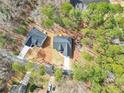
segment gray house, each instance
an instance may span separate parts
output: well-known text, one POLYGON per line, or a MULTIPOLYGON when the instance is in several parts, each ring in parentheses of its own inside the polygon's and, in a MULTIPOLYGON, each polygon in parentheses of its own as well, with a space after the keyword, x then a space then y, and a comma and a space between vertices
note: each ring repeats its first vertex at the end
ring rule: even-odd
POLYGON ((53 44, 53 48, 57 50, 57 51, 62 53, 63 55, 69 57, 67 56, 71 57, 72 55, 72 38, 71 37, 59 36, 55 36, 54 39, 53 44))
POLYGON ((26 45, 30 47, 37 46, 38 47, 42 47, 47 37, 48 36, 44 33, 39 31, 35 28, 34 28, 29 32, 27 40, 25 44, 26 45))
POLYGON ((70 2, 75 8, 82 9, 86 9, 89 3, 91 3, 96 2, 94 3, 101 2, 110 2, 110 0, 70 0, 70 2))

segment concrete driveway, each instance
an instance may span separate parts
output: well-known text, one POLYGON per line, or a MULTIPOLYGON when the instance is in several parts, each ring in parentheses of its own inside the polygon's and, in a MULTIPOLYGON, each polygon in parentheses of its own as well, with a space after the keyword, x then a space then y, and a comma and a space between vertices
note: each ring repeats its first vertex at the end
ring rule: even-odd
POLYGON ((66 70, 71 70, 70 61, 70 57, 68 57, 64 56, 64 64, 63 69, 66 70))

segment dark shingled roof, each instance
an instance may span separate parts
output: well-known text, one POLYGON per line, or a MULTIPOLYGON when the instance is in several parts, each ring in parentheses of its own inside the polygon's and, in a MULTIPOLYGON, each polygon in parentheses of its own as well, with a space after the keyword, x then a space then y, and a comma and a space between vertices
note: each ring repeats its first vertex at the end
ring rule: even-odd
POLYGON ((42 32, 39 31, 35 28, 34 28, 29 32, 27 41, 26 41, 25 45, 32 47, 33 46, 42 47, 45 40, 46 40, 47 36, 47 35, 42 32))
POLYGON ((110 0, 70 0, 70 3, 75 7, 79 6, 78 5, 78 4, 82 4, 82 10, 84 7, 84 5, 86 5, 90 3, 97 2, 95 3, 100 2, 110 2, 110 0))
POLYGON ((59 36, 55 36, 54 39, 53 44, 53 48, 57 50, 59 52, 63 53, 64 56, 67 56, 71 57, 72 55, 72 38, 70 37, 59 36))

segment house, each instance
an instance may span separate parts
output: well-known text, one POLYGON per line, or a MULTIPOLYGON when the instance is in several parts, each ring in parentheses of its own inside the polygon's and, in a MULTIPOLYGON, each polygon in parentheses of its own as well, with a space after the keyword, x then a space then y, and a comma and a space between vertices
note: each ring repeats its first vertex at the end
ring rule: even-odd
POLYGON ((72 38, 71 37, 59 36, 55 36, 53 42, 53 48, 57 50, 59 52, 63 54, 63 55, 67 57, 71 57, 72 55, 72 38))
POLYGON ((70 0, 70 2, 75 8, 77 4, 82 3, 82 1, 80 0, 70 0))
POLYGON ((84 11, 87 7, 89 3, 91 3, 96 2, 94 3, 101 2, 110 2, 110 0, 70 0, 70 2, 74 7, 78 9, 83 9, 84 11))
POLYGON ((47 38, 47 35, 44 33, 39 31, 35 28, 34 28, 29 32, 27 40, 25 44, 26 45, 30 47, 37 46, 38 47, 42 47, 44 43, 47 38))

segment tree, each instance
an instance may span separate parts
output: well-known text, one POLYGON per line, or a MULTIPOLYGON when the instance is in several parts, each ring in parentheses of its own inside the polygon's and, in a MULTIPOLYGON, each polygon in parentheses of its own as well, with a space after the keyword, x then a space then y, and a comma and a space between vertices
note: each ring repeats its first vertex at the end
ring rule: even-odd
POLYGON ((26 72, 25 67, 22 65, 16 62, 12 64, 12 70, 14 70, 14 71, 23 73, 26 72))
POLYGON ((28 62, 25 66, 25 67, 27 71, 32 71, 34 68, 34 63, 28 62))
POLYGON ((49 28, 53 26, 54 22, 52 19, 47 19, 49 18, 45 19, 44 19, 42 23, 44 27, 49 28))
POLYGON ((102 86, 98 83, 94 82, 92 82, 91 93, 101 93, 102 86))
POLYGON ((105 2, 100 2, 100 3, 96 5, 96 10, 95 11, 99 13, 105 14, 106 13, 109 11, 109 4, 105 2))
POLYGON ((118 87, 113 84, 109 84, 104 86, 103 85, 101 93, 123 93, 118 87))
POLYGON ((3 48, 5 44, 6 40, 3 36, 0 36, 0 48, 3 48))
POLYGON ((27 31, 25 27, 21 26, 17 28, 16 27, 15 32, 21 35, 26 35, 27 31))
POLYGON ((45 73, 45 66, 44 65, 40 65, 39 72, 41 76, 42 74, 42 77, 45 73))
POLYGON ((85 59, 88 61, 93 61, 94 57, 93 59, 93 55, 92 57, 89 53, 85 52, 83 52, 82 55, 84 58, 85 59))
POLYGON ((71 9, 73 9, 73 7, 70 3, 66 2, 62 4, 61 9, 62 10, 60 10, 63 15, 67 15, 68 16, 71 9))
POLYGON ((53 18, 53 17, 55 14, 55 7, 52 5, 47 5, 49 6, 44 6, 41 10, 42 13, 49 18, 53 18))
POLYGON ((71 9, 69 13, 69 17, 73 20, 77 21, 78 24, 78 20, 79 22, 81 20, 82 12, 82 11, 78 9, 71 9))
POLYGON ((113 71, 115 74, 120 76, 121 75, 124 73, 124 69, 122 65, 114 64, 112 64, 113 71))
POLYGON ((109 45, 109 46, 106 52, 106 55, 112 57, 116 56, 116 55, 121 53, 121 47, 117 45, 109 45))
POLYGON ((59 81, 62 79, 63 72, 62 74, 62 69, 57 68, 55 71, 55 78, 58 82, 59 81))
POLYGON ((62 20, 65 27, 68 28, 72 27, 73 29, 74 25, 74 22, 70 19, 66 17, 63 17, 62 20))
POLYGON ((109 4, 109 8, 111 12, 112 11, 114 13, 119 13, 123 12, 123 6, 122 8, 120 4, 109 4))
POLYGON ((82 81, 86 81, 87 80, 92 82, 93 81, 98 83, 102 81, 107 75, 106 71, 103 71, 102 68, 99 67, 99 65, 84 65, 78 62, 78 63, 73 65, 73 77, 75 80, 82 81))

